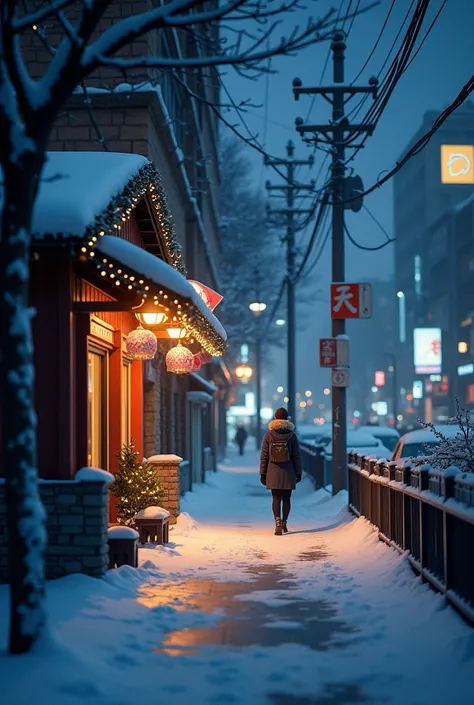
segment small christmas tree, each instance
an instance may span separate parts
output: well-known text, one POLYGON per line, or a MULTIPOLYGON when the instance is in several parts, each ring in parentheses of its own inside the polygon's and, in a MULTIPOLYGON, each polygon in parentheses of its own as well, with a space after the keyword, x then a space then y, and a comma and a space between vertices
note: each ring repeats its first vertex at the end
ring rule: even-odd
POLYGON ((110 485, 110 490, 117 500, 115 506, 118 511, 118 523, 126 525, 132 525, 134 516, 140 511, 148 507, 159 505, 164 494, 156 475, 156 471, 152 464, 143 459, 140 462, 139 455, 132 440, 131 444, 125 444, 117 455, 118 467, 114 482, 110 485))

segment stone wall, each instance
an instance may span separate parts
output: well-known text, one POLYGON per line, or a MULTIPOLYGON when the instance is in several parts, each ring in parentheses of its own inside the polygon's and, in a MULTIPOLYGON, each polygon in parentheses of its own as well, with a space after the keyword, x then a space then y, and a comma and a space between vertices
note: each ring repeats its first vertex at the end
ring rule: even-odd
MULTIPOLYGON (((46 556, 46 579, 55 579, 71 573, 81 573, 96 577, 102 577, 108 569, 108 544, 107 539, 108 517, 108 486, 105 482, 55 481, 40 481, 40 494, 47 513, 47 524, 48 542, 46 556)), ((8 569, 5 488, 3 481, 0 485, 0 583, 9 583, 8 569)))

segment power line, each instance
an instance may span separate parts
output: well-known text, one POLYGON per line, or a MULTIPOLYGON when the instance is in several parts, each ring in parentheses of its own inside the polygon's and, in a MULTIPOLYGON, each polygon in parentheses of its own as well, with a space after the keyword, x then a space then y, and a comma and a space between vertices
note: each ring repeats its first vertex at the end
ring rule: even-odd
POLYGON ((358 243, 356 241, 351 235, 347 227, 347 223, 344 223, 344 227, 345 233, 352 244, 356 247, 361 250, 368 251, 377 251, 382 249, 396 240, 393 238, 388 239, 387 241, 378 246, 365 246, 358 243))
POLYGON ((373 192, 384 184, 389 180, 414 156, 420 153, 427 145, 433 136, 440 128, 448 118, 468 97, 474 90, 474 74, 463 87, 458 95, 448 108, 441 113, 435 121, 432 128, 419 139, 416 143, 396 165, 383 177, 378 179, 376 184, 354 197, 343 201, 343 203, 349 203, 359 199, 373 192))
POLYGON ((358 12, 361 2, 361 0, 358 0, 353 15, 348 31, 346 36, 349 36, 350 33, 354 24, 356 16, 357 16, 358 12))
POLYGON ((354 84, 359 78, 369 63, 377 48, 380 42, 386 28, 391 15, 395 5, 396 0, 392 0, 391 5, 387 14, 384 22, 372 49, 363 65, 351 83, 354 84))
POLYGON ((320 248, 314 260, 305 274, 306 277, 310 275, 313 271, 319 262, 324 252, 327 243, 331 234, 331 225, 329 225, 321 242, 320 248))
POLYGON ((388 240, 391 241, 391 238, 383 226, 380 222, 373 214, 365 204, 363 204, 363 209, 367 212, 369 216, 373 221, 379 228, 388 240))
POLYGON ((296 281, 298 281, 302 275, 305 267, 310 256, 321 226, 322 220, 326 212, 329 199, 329 194, 325 193, 320 203, 320 207, 306 251, 296 273, 296 281))
POLYGON ((409 68, 420 51, 436 23, 447 3, 447 0, 443 0, 443 1, 438 11, 432 21, 428 29, 418 47, 416 51, 412 57, 404 70, 404 72, 409 68))

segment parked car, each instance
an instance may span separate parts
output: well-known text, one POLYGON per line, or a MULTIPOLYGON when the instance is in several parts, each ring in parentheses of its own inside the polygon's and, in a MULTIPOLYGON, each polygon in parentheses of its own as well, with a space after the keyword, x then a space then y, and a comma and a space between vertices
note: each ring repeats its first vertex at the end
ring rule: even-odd
MULTIPOLYGON (((391 450, 384 446, 379 439, 367 433, 356 431, 348 431, 347 436, 347 453, 355 452, 374 457, 378 459, 383 458, 388 459, 391 455, 391 450)), ((322 450, 324 462, 324 469, 325 485, 330 484, 333 448, 331 439, 322 450)))
POLYGON ((327 429, 321 425, 312 425, 296 425, 296 432, 300 441, 304 443, 319 443, 320 439, 327 433, 327 429))
MULTIPOLYGON (((439 445, 439 440, 434 434, 432 430, 423 428, 424 429, 415 430, 405 434, 400 438, 393 452, 392 460, 401 461, 405 461, 411 458, 423 457, 429 454, 429 450, 439 445)), ((458 425, 439 425, 434 428, 446 437, 453 437, 462 432, 458 425)))
POLYGON ((372 426, 361 426, 355 430, 358 432, 368 433, 381 441, 382 444, 392 452, 394 449, 400 437, 399 432, 395 428, 386 426, 372 426))

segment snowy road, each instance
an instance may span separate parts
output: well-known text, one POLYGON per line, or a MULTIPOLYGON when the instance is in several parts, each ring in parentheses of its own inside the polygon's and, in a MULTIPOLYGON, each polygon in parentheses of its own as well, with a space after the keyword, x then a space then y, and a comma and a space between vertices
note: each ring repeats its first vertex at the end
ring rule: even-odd
MULTIPOLYGON (((152 705, 342 705, 357 703, 419 705, 471 705, 474 656, 474 633, 444 601, 416 578, 403 559, 380 542, 366 521, 353 519, 344 508, 344 496, 332 498, 324 492, 315 493, 308 478, 295 491, 288 536, 274 537, 269 494, 259 483, 255 456, 247 456, 240 468, 228 464, 184 500, 179 524, 172 532, 170 546, 141 550, 141 569, 111 571, 103 582, 77 575, 49 584, 51 634, 31 657, 0 657, 1 705, 73 705, 86 700, 94 705, 130 705, 142 702, 152 705)), ((2 639, 6 636, 7 589, 0 586, 0 624, 2 639)))

